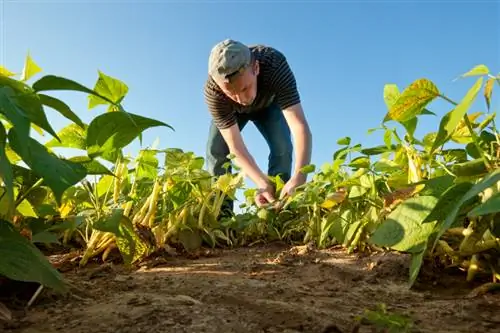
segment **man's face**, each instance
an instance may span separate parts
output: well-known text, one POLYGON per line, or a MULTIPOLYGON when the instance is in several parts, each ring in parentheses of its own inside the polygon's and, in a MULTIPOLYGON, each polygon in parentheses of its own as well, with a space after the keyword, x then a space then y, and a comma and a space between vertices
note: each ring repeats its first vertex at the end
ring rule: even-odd
POLYGON ((252 104, 256 97, 257 93, 257 78, 259 71, 259 65, 257 61, 256 61, 243 71, 235 76, 229 81, 221 82, 217 82, 225 94, 230 98, 239 104, 247 106, 252 104))

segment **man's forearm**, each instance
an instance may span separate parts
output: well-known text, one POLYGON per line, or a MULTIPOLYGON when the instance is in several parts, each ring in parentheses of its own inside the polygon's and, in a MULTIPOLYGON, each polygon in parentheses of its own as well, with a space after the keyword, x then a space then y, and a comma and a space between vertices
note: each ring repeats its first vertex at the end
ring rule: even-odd
POLYGON ((246 149, 243 149, 232 152, 235 156, 236 163, 249 178, 260 188, 264 188, 268 185, 267 177, 260 169, 253 158, 246 149))
POLYGON ((293 174, 295 176, 303 175, 300 172, 303 167, 311 163, 312 145, 312 135, 309 126, 306 125, 299 127, 294 134, 294 141, 296 147, 295 152, 295 162, 293 174))

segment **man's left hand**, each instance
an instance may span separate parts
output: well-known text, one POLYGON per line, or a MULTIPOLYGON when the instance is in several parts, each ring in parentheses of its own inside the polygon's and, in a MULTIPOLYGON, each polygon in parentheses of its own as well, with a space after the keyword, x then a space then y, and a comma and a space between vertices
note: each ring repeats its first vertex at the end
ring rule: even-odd
POLYGON ((293 176, 292 176, 282 189, 280 195, 280 199, 282 199, 286 196, 291 196, 294 192, 297 187, 302 185, 304 184, 306 180, 306 176, 302 174, 297 174, 293 176))

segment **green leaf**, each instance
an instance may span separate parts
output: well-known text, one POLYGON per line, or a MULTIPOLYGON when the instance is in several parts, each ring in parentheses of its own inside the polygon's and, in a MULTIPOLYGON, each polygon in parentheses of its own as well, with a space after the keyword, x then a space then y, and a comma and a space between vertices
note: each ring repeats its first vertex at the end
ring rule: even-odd
POLYGON ((85 128, 80 127, 76 124, 70 124, 62 129, 58 134, 60 141, 53 139, 47 142, 45 146, 50 148, 55 147, 73 148, 77 149, 86 150, 86 132, 85 128))
POLYGON ((314 172, 315 170, 315 165, 313 164, 308 164, 310 165, 305 165, 305 166, 301 168, 300 172, 304 174, 309 174, 314 172))
POLYGON ((439 96, 440 93, 437 87, 430 80, 424 79, 420 79, 415 81, 403 91, 391 107, 384 120, 384 122, 392 119, 393 120, 401 122, 405 122, 413 118, 422 112, 426 105, 439 96))
POLYGON ((369 156, 375 155, 379 155, 384 153, 396 151, 397 147, 396 145, 391 145, 389 149, 386 145, 381 145, 375 147, 362 149, 361 152, 363 154, 369 156))
POLYGON ((480 77, 467 93, 462 100, 453 110, 449 112, 442 118, 437 136, 433 144, 431 151, 434 152, 437 148, 441 146, 448 141, 460 122, 464 117, 475 99, 481 87, 483 79, 480 77))
POLYGON ((87 171, 88 176, 89 175, 113 175, 113 173, 107 168, 99 162, 98 161, 87 156, 77 156, 69 158, 69 162, 70 161, 83 165, 87 171))
POLYGON ((447 215, 446 219, 440 223, 439 222, 436 226, 437 235, 435 239, 433 249, 440 238, 454 223, 456 218, 464 203, 477 196, 481 192, 490 187, 494 185, 500 181, 500 169, 496 169, 484 177, 481 181, 476 184, 462 196, 460 200, 455 200, 452 208, 447 215))
POLYGON ((77 91, 87 93, 103 99, 112 104, 114 103, 105 97, 81 84, 72 80, 63 77, 52 75, 46 75, 38 80, 32 85, 33 89, 37 92, 44 91, 56 90, 60 90, 77 91))
POLYGON ((487 75, 489 72, 489 68, 486 66, 482 64, 481 64, 473 67, 472 69, 465 73, 460 76, 463 77, 467 77, 483 75, 487 75))
MULTIPOLYGON (((14 96, 14 90, 9 87, 2 87, 0 90, 0 112, 6 116, 9 121, 16 129, 20 135, 23 140, 27 140, 29 138, 30 128, 30 121, 23 110, 19 108, 17 104, 13 102, 14 96)), ((0 78, 0 84, 3 84, 1 77, 0 78)))
POLYGON ((468 217, 472 218, 484 215, 493 214, 500 212, 500 192, 497 192, 487 200, 483 203, 477 206, 468 213, 468 217))
POLYGON ((137 178, 139 179, 143 178, 148 179, 155 179, 158 174, 158 168, 159 162, 156 156, 157 151, 151 150, 141 150, 137 159, 136 170, 137 168, 137 178))
POLYGON ((25 60, 24 68, 23 69, 20 80, 22 81, 26 81, 30 79, 33 76, 42 71, 42 70, 33 60, 30 55, 31 54, 28 54, 25 60))
POLYGON ((95 95, 89 95, 89 101, 88 108, 91 109, 98 105, 105 104, 109 104, 106 100, 111 101, 115 104, 120 103, 128 92, 128 88, 126 84, 119 80, 106 75, 102 72, 98 70, 99 76, 94 88, 94 91, 98 93, 98 94, 107 98, 107 100, 102 99, 102 98, 95 95))
POLYGON ((39 97, 42 104, 47 106, 57 111, 62 115, 68 119, 72 121, 82 128, 86 126, 79 117, 73 112, 69 106, 62 101, 56 98, 43 94, 38 94, 39 97))
MULTIPOLYGON (((1 88, 0 89, 0 95, 3 95, 5 99, 10 100, 1 104, 9 103, 11 111, 14 105, 19 113, 21 113, 25 117, 29 119, 32 123, 37 125, 55 137, 57 137, 56 133, 48 122, 40 100, 37 94, 27 85, 22 82, 9 78, 0 76, 0 86, 6 86, 1 88)), ((6 114, 11 121, 15 121, 9 118, 9 115, 6 114)), ((5 115, 5 110, 2 111, 5 115)), ((5 105, 1 105, 2 108, 5 105)))
POLYGON ((12 167, 9 160, 6 155, 5 150, 7 136, 6 131, 1 121, 0 123, 0 177, 3 182, 6 189, 6 194, 7 204, 9 208, 7 213, 10 217, 10 215, 13 211, 14 207, 14 179, 12 167))
POLYGON ((12 149, 22 157, 24 162, 30 167, 33 172, 40 177, 44 178, 44 182, 54 193, 55 199, 60 205, 62 196, 65 190, 82 180, 86 175, 86 169, 80 164, 61 159, 52 154, 47 151, 46 147, 31 138, 24 142, 19 136, 15 128, 11 128, 8 136, 12 149))
POLYGON ((349 167, 356 168, 369 168, 370 166, 370 160, 368 157, 364 156, 360 156, 354 159, 349 163, 349 167))
POLYGON ((0 220, 0 274, 12 280, 28 282, 36 282, 60 292, 65 292, 67 288, 61 275, 48 261, 38 249, 29 241, 18 233, 14 228, 12 224, 4 220, 0 220))
POLYGON ((383 95, 384 101, 387 107, 388 111, 389 111, 398 99, 400 97, 400 93, 399 89, 396 84, 387 84, 384 86, 383 95))
POLYGON ((423 223, 426 218, 437 204, 438 198, 431 196, 421 196, 408 199, 399 205, 376 230, 370 239, 370 242, 379 246, 388 247, 394 250, 403 252, 416 253, 422 252, 426 249, 428 237, 432 234, 434 227, 434 223, 423 223))
POLYGON ((337 142, 338 145, 343 145, 348 146, 351 142, 351 138, 347 136, 346 137, 340 138, 337 142))
POLYGON ((160 121, 125 112, 112 112, 100 115, 93 119, 88 128, 87 133, 87 138, 86 143, 89 156, 94 157, 102 155, 106 153, 113 153, 129 144, 145 130, 152 127, 163 126, 173 129, 170 125, 160 121))

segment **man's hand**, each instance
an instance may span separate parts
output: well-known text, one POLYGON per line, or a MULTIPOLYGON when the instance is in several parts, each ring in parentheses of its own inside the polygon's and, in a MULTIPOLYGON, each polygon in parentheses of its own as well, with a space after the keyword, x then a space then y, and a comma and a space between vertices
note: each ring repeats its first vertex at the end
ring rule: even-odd
POLYGON ((296 188, 302 185, 306 182, 306 176, 300 173, 298 173, 291 177, 290 179, 283 187, 280 194, 280 199, 282 199, 286 196, 292 196, 296 188))
POLYGON ((259 208, 264 206, 268 204, 273 204, 275 201, 275 194, 274 187, 272 187, 269 183, 265 188, 259 189, 255 197, 255 203, 259 208))

